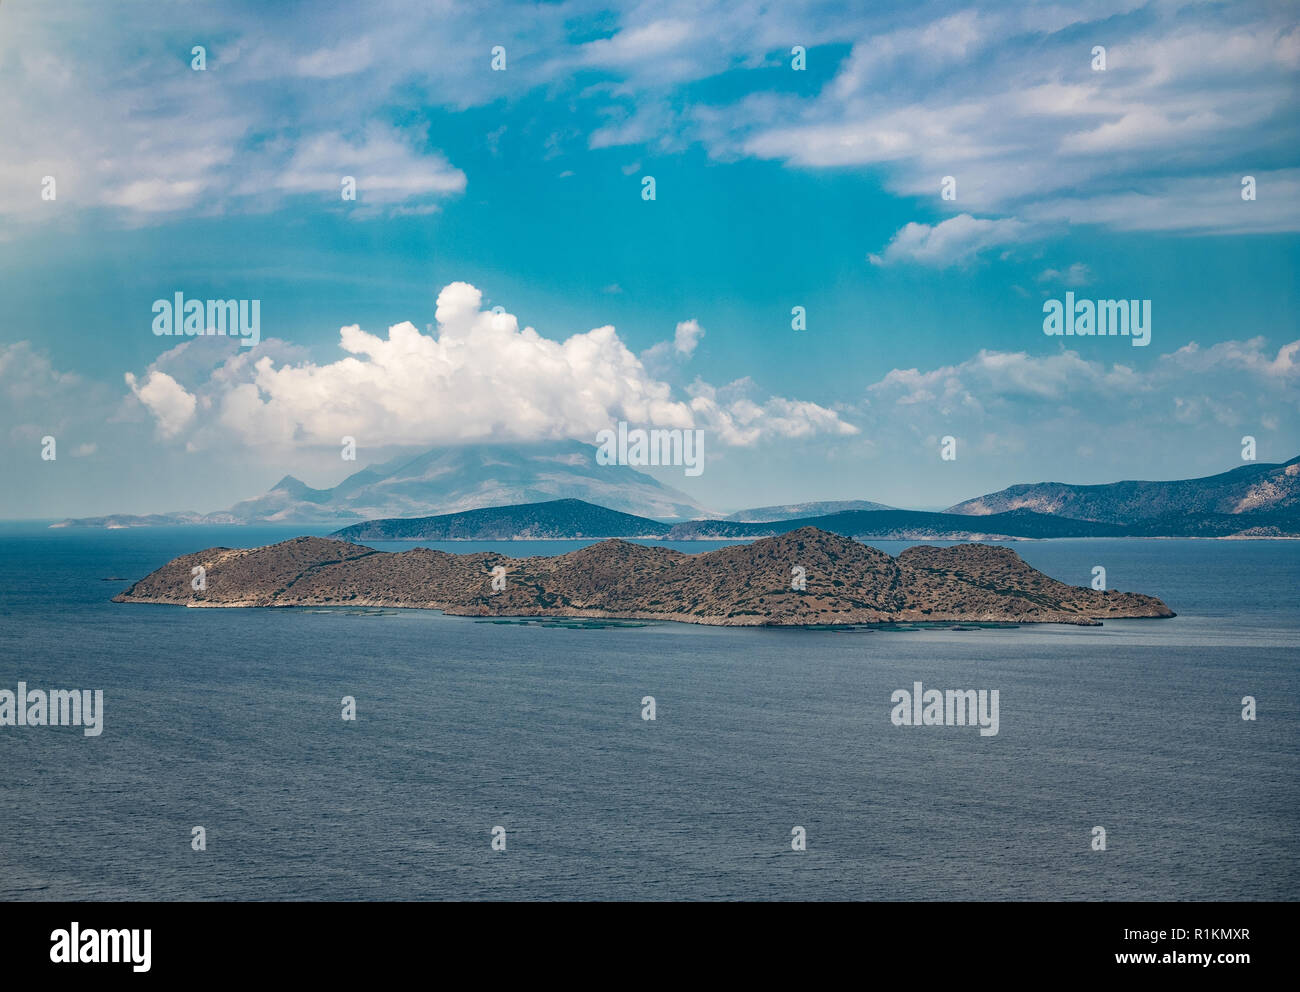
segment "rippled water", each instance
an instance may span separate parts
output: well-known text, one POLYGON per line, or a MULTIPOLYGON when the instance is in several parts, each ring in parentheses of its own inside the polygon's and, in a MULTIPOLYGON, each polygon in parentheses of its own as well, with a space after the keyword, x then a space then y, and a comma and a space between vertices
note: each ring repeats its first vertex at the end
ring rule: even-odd
MULTIPOLYGON (((1012 544, 1028 562, 1064 581, 1087 584, 1093 564, 1105 565, 1111 587, 1160 595, 1180 616, 1087 628, 851 633, 701 627, 672 624, 589 630, 489 624, 422 611, 203 610, 108 603, 109 597, 174 555, 212 545, 252 546, 302 531, 232 528, 79 532, 0 526, 0 688, 103 688, 104 734, 86 739, 77 728, 0 728, 0 899, 1294 899, 1298 888, 1300 548, 1295 542, 1065 541, 1012 544), (973 727, 893 727, 889 694, 920 680, 928 687, 999 689, 1000 734, 982 738, 973 727), (357 698, 358 722, 340 720, 342 696, 357 698), (1242 696, 1258 698, 1259 720, 1241 720, 1242 696), (1094 825, 1107 828, 1108 851, 1089 850, 1094 825), (192 826, 207 828, 207 851, 190 850, 192 826), (807 828, 807 852, 790 850, 793 826, 807 828), (490 850, 493 826, 507 828, 507 851, 490 850), (657 720, 640 719, 644 695, 656 697, 657 720)), ((440 546, 457 552, 493 547, 519 556, 570 550, 575 542, 440 546)))

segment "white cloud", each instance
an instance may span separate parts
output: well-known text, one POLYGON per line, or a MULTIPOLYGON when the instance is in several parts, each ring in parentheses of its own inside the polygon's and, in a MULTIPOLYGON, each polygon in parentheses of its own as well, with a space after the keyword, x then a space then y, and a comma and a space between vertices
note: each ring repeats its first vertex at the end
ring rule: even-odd
POLYGON ((372 41, 368 36, 343 42, 336 46, 320 48, 298 57, 293 64, 297 75, 309 78, 324 79, 350 75, 363 71, 373 63, 372 41))
MULTIPOLYGON (((108 206, 129 223, 154 222, 176 212, 209 214, 277 206, 287 194, 338 194, 341 175, 356 175, 364 203, 421 205, 464 189, 465 177, 438 151, 397 139, 386 123, 398 85, 418 94, 421 81, 436 77, 443 106, 492 99, 501 74, 468 72, 475 55, 467 42, 484 29, 471 12, 450 7, 411 23, 409 5, 379 0, 364 12, 321 5, 292 32, 277 31, 274 14, 254 18, 230 5, 166 5, 126 9, 98 19, 47 4, 6 11, 0 41, 0 129, 7 152, 0 159, 0 216, 41 221, 62 211, 108 206), (190 43, 177 47, 177 36, 207 44, 207 71, 190 69, 190 43), (40 179, 49 174, 58 180, 57 203, 40 200, 40 179), (414 71, 389 56, 397 48, 423 53, 414 71)), ((555 18, 539 10, 528 27, 539 32, 555 18)))
POLYGON ((679 322, 676 326, 673 340, 659 342, 640 354, 641 360, 651 374, 659 375, 666 374, 672 369, 674 362, 682 362, 692 357, 700 338, 704 336, 704 328, 694 319, 679 322))
POLYGON ((692 114, 715 157, 749 155, 807 168, 878 167, 892 192, 930 200, 940 210, 939 177, 956 176, 960 211, 1148 230, 1258 232, 1300 230, 1300 210, 1289 177, 1279 176, 1270 210, 1233 210, 1241 176, 1287 159, 1300 134, 1294 109, 1300 30, 1283 10, 1247 4, 1231 8, 1152 3, 1126 20, 1135 3, 1082 5, 1070 14, 1064 8, 1024 7, 931 14, 922 6, 915 23, 862 34, 830 83, 811 96, 752 94, 732 106, 692 114), (1108 45, 1106 72, 1090 70, 1091 39, 1108 45), (1085 36, 1079 28, 1075 22, 1094 22, 1085 36))
POLYGON ((624 29, 609 38, 596 40, 581 46, 578 53, 580 61, 590 65, 619 67, 660 58, 679 49, 692 38, 693 26, 685 20, 665 19, 651 22, 642 26, 624 29))
MULTIPOLYGON (((682 400, 623 344, 612 325, 601 327, 558 341, 546 339, 508 313, 482 309, 482 293, 467 283, 452 283, 437 297, 437 335, 424 334, 409 322, 394 324, 384 338, 350 324, 340 330, 340 345, 348 356, 324 366, 303 360, 277 360, 272 340, 247 353, 228 354, 207 380, 187 388, 162 368, 152 368, 140 382, 128 372, 131 390, 157 420, 162 434, 200 448, 236 443, 257 447, 334 446, 346 434, 369 446, 422 445, 479 440, 593 439, 598 431, 619 420, 662 427, 704 427, 729 444, 752 444, 760 439, 849 433, 854 430, 831 411, 804 401, 772 396, 759 405, 744 397, 720 398, 705 385, 682 400)), ((679 322, 673 340, 655 347, 689 355, 704 331, 695 320, 679 322)), ((192 358, 173 348, 169 367, 184 362, 192 379, 192 358)))
POLYGON ((867 388, 864 406, 854 415, 870 435, 902 446, 929 443, 924 439, 950 434, 987 446, 975 448, 991 455, 1011 452, 1017 444, 1034 453, 1035 466, 1050 462, 1072 437, 1092 445, 1104 445, 1111 460, 1165 460, 1186 449, 1200 452, 1217 443, 1224 450, 1239 439, 1221 433, 1227 427, 1272 435, 1274 451, 1295 448, 1300 435, 1300 339, 1272 349, 1263 338, 1223 342, 1204 349, 1193 343, 1158 357, 1145 371, 1104 357, 1104 348, 1093 354, 1064 350, 1045 355, 981 350, 963 362, 926 369, 894 369, 867 388))
POLYGON ((1027 206, 1023 214, 1033 222, 1089 224, 1127 231, 1140 230, 1217 234, 1282 233, 1300 231, 1300 168, 1219 174, 1215 176, 1140 183, 1140 190, 1061 197, 1027 206), (1242 200, 1242 176, 1251 175, 1256 179, 1256 200, 1242 200))
POLYGON ((1019 243, 1028 239, 1034 231, 1031 226, 1019 220, 976 218, 968 214, 961 214, 934 225, 912 222, 899 229, 881 253, 868 255, 872 265, 886 265, 901 262, 911 262, 940 268, 967 263, 986 250, 1019 243))
POLYGON ((977 216, 1090 223, 1125 229, 1247 232, 1300 230, 1300 209, 1286 162, 1300 135, 1294 105, 1300 34, 1284 5, 1205 5, 1127 0, 954 8, 946 4, 827 6, 814 0, 779 5, 661 0, 610 12, 581 4, 465 5, 378 0, 364 6, 320 3, 289 32, 274 13, 250 15, 243 5, 145 5, 98 18, 74 16, 57 4, 27 5, 8 13, 0 47, 1 214, 44 219, 56 209, 38 199, 39 177, 56 175, 62 202, 113 207, 141 224, 181 211, 209 213, 277 204, 284 195, 333 190, 343 169, 353 170, 372 203, 394 213, 423 213, 464 187, 464 176, 440 151, 386 137, 383 127, 427 106, 464 109, 541 88, 572 117, 563 140, 593 148, 645 145, 665 153, 701 141, 715 158, 758 157, 807 168, 874 167, 894 194, 937 200, 938 178, 954 174, 960 190, 955 209, 977 216), (1245 211, 1223 199, 1226 178, 1274 171, 1272 197, 1245 211), (688 84, 730 72, 748 96, 709 100, 688 84), (820 85, 797 85, 787 66, 795 42, 808 48, 820 85), (210 38, 208 72, 192 72, 177 36, 210 38), (1088 68, 1092 41, 1108 43, 1108 71, 1088 68), (489 52, 498 43, 508 48, 509 71, 489 71, 489 52))
POLYGON ((1189 375, 1205 374, 1226 370, 1251 372, 1275 382, 1283 382, 1293 379, 1300 380, 1300 340, 1284 344, 1271 358, 1265 338, 1258 337, 1245 341, 1225 341, 1204 349, 1192 341, 1165 358, 1167 366, 1189 375))
POLYGON ((165 438, 173 438, 183 433, 193 419, 197 405, 195 396, 186 391, 176 380, 164 372, 155 370, 150 372, 140 382, 131 372, 125 373, 125 381, 135 395, 154 417, 160 435, 165 438))
POLYGON ((787 439, 806 439, 817 435, 850 436, 860 433, 858 428, 842 420, 837 412, 811 402, 772 397, 761 403, 749 399, 755 385, 746 377, 718 389, 698 379, 690 386, 691 408, 702 422, 708 424, 722 442, 729 446, 749 447, 768 437, 787 439))
POLYGON ((700 338, 704 336, 704 330, 695 318, 680 322, 676 325, 674 341, 675 350, 681 355, 689 357, 693 354, 700 338))
POLYGON ((466 175, 437 153, 421 154, 390 129, 372 123, 355 141, 336 133, 319 134, 299 141, 287 165, 274 173, 270 181, 276 188, 292 193, 313 193, 339 200, 341 176, 352 175, 357 181, 357 203, 394 204, 433 194, 461 193, 466 187, 466 175))

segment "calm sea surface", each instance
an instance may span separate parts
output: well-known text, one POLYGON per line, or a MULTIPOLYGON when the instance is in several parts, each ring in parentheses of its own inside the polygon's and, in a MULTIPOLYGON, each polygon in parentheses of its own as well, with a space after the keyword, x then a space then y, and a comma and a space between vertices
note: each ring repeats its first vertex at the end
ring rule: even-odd
MULTIPOLYGON (((1094 564, 1106 566, 1109 587, 1159 595, 1180 615, 1173 620, 1117 621, 1098 628, 846 633, 663 625, 583 630, 482 623, 423 610, 376 615, 294 609, 196 609, 109 603, 110 597, 175 555, 212 546, 252 546, 304 533, 302 528, 164 528, 103 532, 0 524, 0 688, 100 688, 105 693, 103 734, 89 739, 76 727, 0 727, 0 899, 1110 899, 1129 900, 1296 899, 1300 884, 1300 543, 1094 540, 1011 543, 1030 564, 1061 580, 1086 586, 1094 564), (970 727, 893 727, 889 695, 918 681, 928 687, 1000 690, 1000 733, 986 738, 970 727), (356 697, 357 722, 340 719, 342 696, 356 697), (190 850, 192 826, 206 827, 207 851, 190 850), (1107 829, 1107 851, 1089 850, 1094 825, 1107 829), (1258 721, 1241 720, 1241 698, 1256 697, 1258 721), (791 827, 807 829, 807 851, 791 851, 791 827), (656 698, 657 720, 641 720, 641 698, 656 698), (495 825, 507 829, 507 851, 490 849, 495 825)), ((490 548, 518 556, 564 552, 583 541, 436 545, 459 553, 490 548)), ((692 553, 718 544, 675 545, 692 553)))

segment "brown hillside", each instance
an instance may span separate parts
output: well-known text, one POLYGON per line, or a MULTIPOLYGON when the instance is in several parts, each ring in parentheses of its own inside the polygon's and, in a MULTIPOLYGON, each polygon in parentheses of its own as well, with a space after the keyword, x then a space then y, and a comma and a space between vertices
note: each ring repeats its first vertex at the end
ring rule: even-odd
POLYGON ((114 601, 165 603, 193 606, 369 606, 433 608, 460 615, 507 616, 576 616, 674 620, 718 625, 799 625, 928 620, 1093 623, 1108 617, 1166 617, 1174 615, 1159 599, 1134 593, 1103 592, 1063 584, 1031 568, 1009 549, 972 543, 948 548, 912 547, 895 558, 851 539, 807 526, 778 536, 695 555, 617 540, 604 541, 560 556, 514 559, 492 553, 456 555, 424 548, 392 554, 330 539, 305 537, 249 550, 211 549, 175 559, 127 589, 114 601), (191 569, 201 565, 206 571, 206 591, 191 588, 191 569), (793 567, 805 569, 806 590, 791 589, 793 567), (506 569, 506 589, 492 590, 493 568, 506 569))

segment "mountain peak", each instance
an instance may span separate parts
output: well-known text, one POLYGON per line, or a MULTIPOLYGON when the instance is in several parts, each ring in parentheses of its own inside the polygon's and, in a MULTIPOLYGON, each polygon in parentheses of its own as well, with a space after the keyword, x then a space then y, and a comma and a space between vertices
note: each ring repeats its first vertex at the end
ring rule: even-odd
MULTIPOLYGON (((228 510, 204 515, 165 514, 148 519, 149 523, 209 523, 232 524, 269 523, 343 523, 388 518, 413 518, 540 502, 591 503, 614 511, 658 519, 687 520, 711 515, 690 496, 628 466, 601 466, 596 463, 594 446, 576 440, 517 444, 487 443, 439 447, 377 463, 352 473, 331 489, 315 489, 292 475, 285 475, 263 495, 239 501, 228 510)), ((67 521, 65 525, 105 526, 110 517, 67 521)), ((121 517, 127 526, 144 519, 121 517)))
POLYGON ((1295 513, 1300 507, 1300 475, 1291 467, 1300 462, 1300 457, 1281 464, 1250 463, 1210 476, 1184 480, 1161 481, 1129 480, 1106 484, 1080 485, 1050 482, 1013 485, 1000 491, 956 504, 946 512, 969 515, 987 515, 1027 510, 1085 521, 1125 524, 1158 518, 1203 514, 1242 515, 1279 512, 1295 513))

